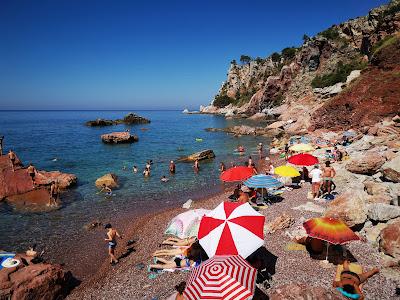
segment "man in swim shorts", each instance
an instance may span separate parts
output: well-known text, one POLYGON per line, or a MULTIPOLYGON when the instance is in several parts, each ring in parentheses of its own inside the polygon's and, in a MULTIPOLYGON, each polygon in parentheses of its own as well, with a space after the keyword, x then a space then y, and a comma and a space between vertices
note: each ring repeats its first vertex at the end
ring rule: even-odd
POLYGON ((16 155, 12 150, 9 150, 8 156, 10 160, 13 171, 13 172, 15 171, 15 167, 16 155))
POLYGON ((171 174, 175 174, 176 169, 176 165, 175 165, 174 161, 171 160, 169 166, 169 171, 171 174))
POLYGON ((28 175, 31 177, 33 186, 35 186, 35 176, 37 172, 36 168, 31 164, 33 163, 29 163, 29 165, 27 169, 28 175))
POLYGON ((336 173, 334 168, 330 166, 330 162, 328 160, 325 164, 325 166, 322 171, 323 173, 323 187, 325 191, 329 194, 331 193, 331 188, 333 181, 334 176, 335 178, 336 173))
POLYGON ((114 265, 119 262, 118 261, 115 256, 115 249, 117 245, 116 239, 117 237, 121 239, 122 239, 122 235, 119 234, 116 229, 113 228, 111 224, 109 224, 109 223, 105 225, 105 229, 107 230, 107 238, 104 240, 108 242, 108 253, 110 257, 110 264, 112 265, 114 265))

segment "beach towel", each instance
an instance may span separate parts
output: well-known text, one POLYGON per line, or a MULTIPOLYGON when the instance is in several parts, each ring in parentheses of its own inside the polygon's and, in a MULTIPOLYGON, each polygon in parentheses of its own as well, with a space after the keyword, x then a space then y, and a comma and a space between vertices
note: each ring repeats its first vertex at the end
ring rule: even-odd
POLYGON ((3 268, 2 263, 9 258, 14 258, 15 254, 16 253, 12 253, 2 252, 4 253, 0 253, 0 271, 3 268))
MULTIPOLYGON (((362 274, 363 272, 362 266, 361 266, 358 264, 354 263, 350 263, 349 266, 350 271, 355 273, 358 274, 362 274)), ((343 270, 343 265, 341 264, 337 266, 336 277, 335 276, 335 281, 340 281, 340 277, 341 273, 343 270)))
POLYGON ((288 243, 284 246, 284 250, 287 251, 306 251, 306 246, 298 243, 290 242, 288 243))

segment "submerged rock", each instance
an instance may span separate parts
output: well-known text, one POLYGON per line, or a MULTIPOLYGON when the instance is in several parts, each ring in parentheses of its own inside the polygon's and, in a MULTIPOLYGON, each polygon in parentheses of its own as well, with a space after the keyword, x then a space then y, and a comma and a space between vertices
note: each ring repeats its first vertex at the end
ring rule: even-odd
POLYGON ((96 126, 109 126, 114 125, 114 121, 113 120, 101 119, 99 117, 99 119, 88 121, 84 124, 87 126, 95 127, 96 126))
POLYGON ((5 201, 16 209, 20 211, 33 212, 41 212, 53 210, 59 208, 58 206, 49 206, 50 200, 50 194, 48 190, 44 188, 40 188, 18 195, 8 196, 5 201))
POLYGON ((118 178, 115 174, 111 173, 108 173, 97 179, 95 182, 96 187, 100 188, 104 185, 110 188, 114 188, 118 187, 118 178))
POLYGON ((132 135, 128 132, 114 132, 110 133, 101 135, 101 138, 104 143, 109 143, 113 144, 122 143, 131 143, 136 142, 138 141, 138 137, 136 135, 132 135))
POLYGON ((203 150, 199 152, 197 152, 186 157, 181 158, 177 161, 188 162, 199 160, 210 159, 215 157, 214 151, 209 149, 207 150, 203 150))

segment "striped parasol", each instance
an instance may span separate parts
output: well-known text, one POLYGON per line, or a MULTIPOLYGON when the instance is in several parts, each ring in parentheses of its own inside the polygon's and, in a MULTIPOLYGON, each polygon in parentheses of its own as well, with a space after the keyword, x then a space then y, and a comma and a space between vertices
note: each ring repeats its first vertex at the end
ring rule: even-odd
POLYGON ((244 182, 244 185, 254 188, 275 188, 283 186, 283 185, 280 181, 269 175, 259 174, 253 176, 244 182))
POLYGON ((188 280, 184 295, 186 299, 193 300, 211 299, 216 300, 230 299, 231 300, 245 300, 250 298, 254 295, 257 270, 239 255, 233 256, 215 256, 202 264, 193 270, 188 280))

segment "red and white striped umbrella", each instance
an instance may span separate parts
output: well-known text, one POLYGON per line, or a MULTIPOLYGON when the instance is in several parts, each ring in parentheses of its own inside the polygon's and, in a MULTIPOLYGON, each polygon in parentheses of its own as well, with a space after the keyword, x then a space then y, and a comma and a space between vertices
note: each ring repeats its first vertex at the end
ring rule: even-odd
POLYGON ((264 237, 263 228, 265 220, 264 216, 257 212, 247 203, 241 203, 223 202, 213 210, 202 217, 199 228, 198 237, 200 244, 206 252, 209 257, 216 255, 240 255, 246 258, 264 244, 264 237))
POLYGON ((251 298, 254 293, 257 270, 251 266, 248 262, 238 255, 233 256, 215 256, 202 264, 198 267, 194 268, 188 280, 184 294, 185 298, 191 300, 209 299, 218 300, 243 300, 251 298))

